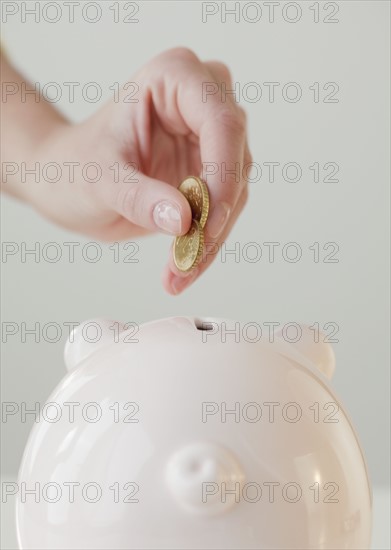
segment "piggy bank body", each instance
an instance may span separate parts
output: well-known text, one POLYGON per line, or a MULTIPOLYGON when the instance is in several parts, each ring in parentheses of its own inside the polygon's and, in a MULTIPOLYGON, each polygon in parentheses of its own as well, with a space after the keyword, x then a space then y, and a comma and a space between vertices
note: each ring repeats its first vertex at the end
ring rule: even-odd
POLYGON ((371 527, 371 492, 364 458, 351 422, 327 382, 335 366, 331 348, 304 326, 298 339, 290 343, 282 336, 256 338, 245 334, 233 322, 176 317, 148 323, 139 327, 99 321, 100 338, 87 337, 87 324, 76 329, 66 347, 65 357, 69 373, 52 394, 30 436, 20 470, 17 527, 20 549, 194 549, 369 548, 371 527), (23 483, 26 489, 35 489, 35 496, 22 491, 23 483))

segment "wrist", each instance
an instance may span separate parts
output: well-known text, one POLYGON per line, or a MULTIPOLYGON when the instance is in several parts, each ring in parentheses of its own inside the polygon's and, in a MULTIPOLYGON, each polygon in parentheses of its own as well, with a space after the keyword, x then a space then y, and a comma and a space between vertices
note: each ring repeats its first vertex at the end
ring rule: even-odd
POLYGON ((46 125, 45 133, 41 133, 35 136, 34 140, 21 139, 20 147, 14 149, 18 156, 5 150, 4 155, 5 160, 2 163, 2 187, 5 192, 18 199, 25 202, 32 202, 32 198, 40 184, 47 179, 46 177, 50 162, 55 163, 55 159, 51 151, 54 144, 62 141, 62 136, 66 131, 70 124, 62 120, 60 121, 52 121, 51 125, 46 125))

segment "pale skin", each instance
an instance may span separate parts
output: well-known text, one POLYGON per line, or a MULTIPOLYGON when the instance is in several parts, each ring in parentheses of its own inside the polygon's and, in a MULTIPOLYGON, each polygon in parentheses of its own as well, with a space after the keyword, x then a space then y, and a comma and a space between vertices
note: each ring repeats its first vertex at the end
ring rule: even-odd
MULTIPOLYGON (((174 266, 171 251, 162 276, 163 287, 171 294, 178 294, 191 285, 208 267, 216 256, 216 250, 226 238, 246 203, 248 191, 244 168, 251 163, 244 112, 229 94, 224 101, 221 92, 202 97, 203 83, 211 83, 220 87, 224 82, 228 90, 233 88, 229 70, 220 62, 201 62, 193 52, 185 48, 176 48, 157 55, 128 80, 138 84, 137 104, 122 101, 130 90, 124 90, 118 101, 111 100, 83 123, 71 124, 44 98, 28 94, 24 103, 20 93, 10 94, 2 104, 1 141, 2 163, 26 163, 27 168, 48 163, 79 163, 79 167, 95 161, 101 167, 103 176, 97 183, 87 182, 75 168, 75 181, 70 181, 68 169, 62 170, 60 180, 53 183, 42 177, 21 182, 20 171, 3 179, 3 190, 35 207, 40 213, 63 227, 105 241, 129 240, 155 232, 176 235, 185 234, 191 225, 191 211, 187 201, 177 188, 187 175, 202 175, 206 163, 215 163, 216 174, 206 176, 210 199, 210 213, 205 229, 205 241, 211 245, 200 264, 188 273, 182 273, 174 266), (115 162, 120 169, 116 179, 111 168, 115 162), (137 173, 129 173, 129 166, 137 168, 137 173), (227 173, 236 167, 236 173, 227 173)), ((19 88, 25 80, 2 55, 1 80, 5 83, 16 83, 19 88)))

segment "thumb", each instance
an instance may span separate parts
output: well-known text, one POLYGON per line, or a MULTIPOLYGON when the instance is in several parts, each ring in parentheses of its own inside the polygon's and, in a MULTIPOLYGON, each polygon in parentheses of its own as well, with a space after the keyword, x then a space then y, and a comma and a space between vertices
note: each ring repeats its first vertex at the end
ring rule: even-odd
POLYGON ((158 231, 174 235, 184 234, 190 229, 192 215, 190 206, 187 200, 180 191, 168 183, 148 177, 140 173, 138 180, 130 183, 121 182, 120 187, 114 190, 111 198, 112 208, 126 219, 139 226, 152 231, 158 231))

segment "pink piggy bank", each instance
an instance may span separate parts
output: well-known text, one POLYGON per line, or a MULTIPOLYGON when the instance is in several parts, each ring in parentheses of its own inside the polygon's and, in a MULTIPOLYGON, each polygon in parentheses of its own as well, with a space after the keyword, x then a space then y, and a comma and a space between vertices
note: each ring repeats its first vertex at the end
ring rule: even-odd
POLYGON ((331 347, 309 327, 298 326, 297 336, 288 340, 282 333, 270 338, 232 321, 175 317, 140 325, 105 321, 87 322, 75 329, 66 345, 65 358, 69 372, 50 397, 30 436, 19 473, 17 511, 18 542, 21 549, 286 549, 354 549, 370 547, 371 523, 371 490, 363 454, 352 424, 328 382, 334 369, 334 356, 331 347))

